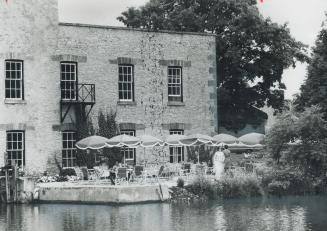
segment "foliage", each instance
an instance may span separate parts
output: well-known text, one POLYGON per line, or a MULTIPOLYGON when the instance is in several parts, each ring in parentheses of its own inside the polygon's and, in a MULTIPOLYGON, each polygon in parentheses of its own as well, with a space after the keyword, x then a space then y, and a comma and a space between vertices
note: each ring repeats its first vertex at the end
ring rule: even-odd
POLYGON ((295 166, 283 165, 285 166, 275 166, 271 171, 265 172, 262 176, 262 185, 266 190, 268 194, 280 196, 285 195, 298 195, 311 194, 315 192, 315 178, 311 175, 308 174, 300 168, 295 166))
POLYGON ((303 111, 305 107, 308 107, 314 105, 318 105, 321 107, 323 114, 323 119, 327 120, 327 68, 327 28, 325 23, 316 40, 315 46, 312 51, 312 59, 308 67, 307 72, 308 70, 307 78, 304 83, 301 87, 301 93, 297 96, 296 103, 298 110, 303 111))
MULTIPOLYGON (((99 111, 98 118, 98 126, 99 128, 98 135, 108 138, 111 138, 116 135, 119 134, 119 127, 117 123, 116 122, 116 112, 115 112, 111 110, 105 115, 102 111, 99 111)), ((103 154, 106 158, 108 160, 108 164, 111 168, 116 162, 116 161, 121 162, 123 157, 121 153, 119 148, 104 148, 103 150, 103 154)))
POLYGON ((259 196, 263 195, 263 190, 261 186, 261 182, 256 174, 240 172, 236 173, 236 175, 235 172, 232 174, 228 174, 223 178, 222 183, 223 189, 222 194, 224 198, 229 198, 248 197, 259 196))
POLYGON ((225 175, 221 181, 216 181, 214 182, 210 181, 204 177, 199 176, 189 185, 187 187, 188 190, 197 195, 206 195, 209 199, 226 198, 238 198, 242 197, 263 196, 263 190, 261 186, 261 182, 256 174, 241 173, 237 174, 229 174, 225 175))
POLYGON ((60 176, 76 176, 76 173, 74 169, 72 168, 65 168, 60 172, 60 176))
POLYGON ((327 169, 327 124, 323 117, 323 115, 318 107, 314 107, 307 108, 301 113, 297 113, 293 111, 287 111, 282 114, 269 132, 266 141, 267 147, 273 158, 278 161, 280 160, 282 153, 282 149, 284 149, 284 157, 288 164, 299 166, 307 173, 318 176, 325 173, 327 169), (290 141, 297 141, 297 145, 285 145, 290 141))
POLYGON ((294 112, 290 111, 285 111, 281 114, 279 114, 274 124, 267 135, 265 141, 268 151, 271 155, 273 159, 277 160, 277 162, 279 162, 282 154, 282 150, 285 148, 286 144, 292 141, 295 141, 296 137, 296 133, 295 124, 298 118, 294 115, 294 112))
POLYGON ((187 147, 187 154, 188 160, 193 162, 196 163, 198 162, 198 153, 199 155, 199 159, 200 163, 204 162, 209 164, 210 162, 211 164, 213 154, 214 154, 217 149, 217 147, 212 147, 203 145, 201 146, 196 146, 198 147, 193 146, 187 147))
POLYGON ((177 183, 177 187, 182 188, 184 187, 184 180, 182 178, 178 178, 177 183))
MULTIPOLYGON (((90 118, 86 118, 85 112, 83 110, 81 105, 76 105, 76 112, 75 110, 76 120, 75 124, 76 128, 77 140, 80 140, 87 137, 95 134, 95 130, 93 126, 92 120, 90 118)), ((92 168, 94 165, 94 158, 90 155, 87 154, 89 153, 85 150, 76 149, 76 161, 78 166, 82 166, 86 165, 87 167, 92 168)))
POLYGON ((259 13, 256 0, 191 0, 187 1, 181 0, 151 0, 140 8, 130 8, 117 18, 128 27, 141 28, 153 31, 164 30, 201 32, 215 33, 216 37, 216 55, 217 59, 219 125, 234 131, 240 130, 247 124, 258 126, 264 120, 265 116, 256 116, 250 111, 255 107, 262 108, 265 104, 279 110, 283 106, 285 85, 281 81, 283 70, 291 66, 295 66, 296 61, 307 62, 306 47, 292 37, 286 24, 280 26, 269 19, 264 19, 259 13))

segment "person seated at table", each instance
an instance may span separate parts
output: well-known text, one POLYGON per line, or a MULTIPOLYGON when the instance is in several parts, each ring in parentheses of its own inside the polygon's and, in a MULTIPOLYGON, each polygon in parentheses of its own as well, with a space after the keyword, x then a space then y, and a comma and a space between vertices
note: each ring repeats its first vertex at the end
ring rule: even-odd
POLYGON ((114 184, 115 186, 116 172, 119 167, 121 167, 121 163, 117 163, 119 162, 117 160, 115 164, 110 170, 110 174, 109 178, 113 186, 114 184))

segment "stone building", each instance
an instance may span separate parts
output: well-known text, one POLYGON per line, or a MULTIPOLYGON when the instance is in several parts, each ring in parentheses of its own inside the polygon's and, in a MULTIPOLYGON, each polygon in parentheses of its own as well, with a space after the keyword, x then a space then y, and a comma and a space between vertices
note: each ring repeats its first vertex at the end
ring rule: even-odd
MULTIPOLYGON (((32 1, 17 0, 5 2, 0 0, 0 98, 0 166, 4 165, 4 156, 6 152, 9 159, 14 159, 30 174, 42 172, 53 168, 56 158, 65 168, 74 165, 74 143, 76 139, 74 111, 81 107, 96 126, 99 109, 104 112, 111 110, 116 111, 121 132, 137 135, 148 134, 163 138, 169 134, 176 133, 192 134, 197 133, 212 135, 217 131, 216 94, 215 37, 208 34, 168 32, 149 32, 141 30, 104 26, 63 23, 58 22, 58 0, 38 0, 32 1)), ((137 163, 144 158, 153 159, 152 150, 142 154, 143 150, 137 150, 126 154, 126 158, 134 158, 137 163)), ((184 157, 180 150, 164 150, 168 153, 164 157, 171 161, 181 161, 184 157)))

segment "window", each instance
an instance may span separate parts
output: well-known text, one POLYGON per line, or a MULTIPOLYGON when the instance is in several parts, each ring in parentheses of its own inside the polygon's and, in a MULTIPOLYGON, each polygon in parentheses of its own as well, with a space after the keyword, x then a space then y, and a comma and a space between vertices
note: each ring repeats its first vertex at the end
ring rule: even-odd
POLYGON ((25 138, 24 137, 24 131, 8 131, 7 134, 7 146, 6 150, 8 155, 8 163, 12 163, 12 161, 15 161, 19 167, 24 166, 25 162, 24 142, 25 138))
MULTIPOLYGON (((170 152, 170 163, 178 163, 184 161, 184 148, 181 146, 174 146, 169 148, 170 152)), ((183 130, 170 130, 170 135, 176 134, 181 135, 185 134, 183 130)))
POLYGON ((76 166, 76 149, 75 145, 76 141, 76 132, 72 131, 65 131, 63 132, 62 143, 62 166, 65 167, 72 167, 76 166))
POLYGON ((64 100, 76 100, 77 98, 77 63, 62 62, 61 65, 61 99, 64 100))
POLYGON ((5 63, 5 98, 8 99, 19 99, 23 100, 24 99, 23 94, 23 61, 13 60, 6 60, 5 63))
POLYGON ((183 101, 182 96, 182 68, 180 67, 168 67, 168 100, 171 101, 183 101))
POLYGON ((134 99, 134 79, 133 66, 131 65, 119 65, 119 76, 118 85, 119 101, 133 101, 134 99))
MULTIPOLYGON (((131 160, 135 161, 135 153, 136 149, 134 148, 121 148, 121 151, 123 154, 125 161, 131 160)), ((133 130, 125 130, 121 131, 121 134, 127 134, 125 135, 135 136, 135 131, 133 130)))

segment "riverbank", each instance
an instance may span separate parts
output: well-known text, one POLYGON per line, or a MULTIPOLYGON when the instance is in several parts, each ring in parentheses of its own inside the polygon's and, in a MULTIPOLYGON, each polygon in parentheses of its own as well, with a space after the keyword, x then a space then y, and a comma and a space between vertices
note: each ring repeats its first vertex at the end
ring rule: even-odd
POLYGON ((221 199, 248 198, 257 197, 284 196, 301 195, 299 196, 312 195, 323 195, 327 194, 327 177, 317 178, 303 174, 303 172, 292 169, 286 169, 280 170, 272 169, 272 170, 260 172, 232 171, 226 172, 223 178, 219 181, 212 178, 208 178, 204 176, 199 176, 187 185, 173 188, 172 201, 212 200, 221 199))

